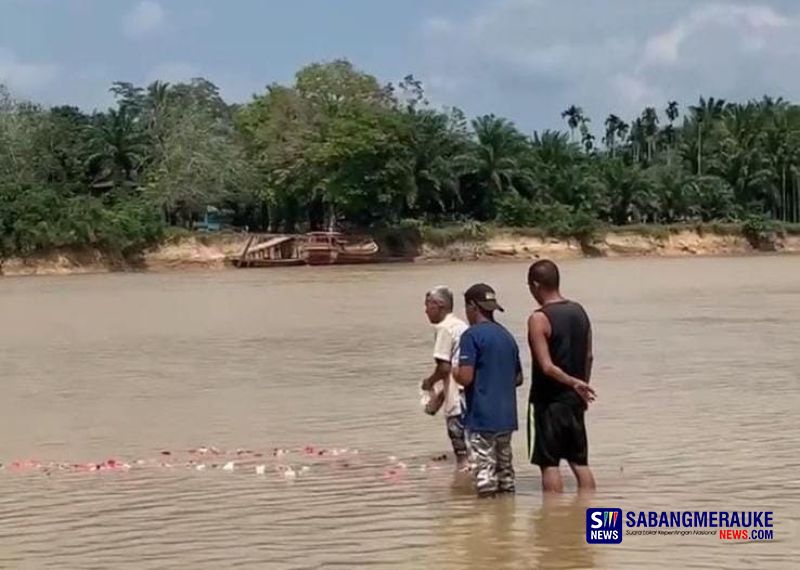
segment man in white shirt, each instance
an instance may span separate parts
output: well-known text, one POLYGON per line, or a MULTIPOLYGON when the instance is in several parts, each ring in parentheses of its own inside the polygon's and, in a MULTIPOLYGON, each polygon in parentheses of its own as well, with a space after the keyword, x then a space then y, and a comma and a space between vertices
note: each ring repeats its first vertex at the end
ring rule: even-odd
POLYGON ((455 382, 454 375, 459 359, 459 346, 461 335, 467 328, 467 324, 453 314, 453 294, 447 287, 439 286, 428 292, 425 298, 426 315, 435 328, 434 350, 433 354, 435 365, 433 373, 422 382, 422 390, 430 392, 430 400, 426 406, 426 412, 434 416, 441 407, 446 420, 448 434, 460 469, 468 469, 469 462, 468 451, 463 423, 464 404, 463 389, 455 382))

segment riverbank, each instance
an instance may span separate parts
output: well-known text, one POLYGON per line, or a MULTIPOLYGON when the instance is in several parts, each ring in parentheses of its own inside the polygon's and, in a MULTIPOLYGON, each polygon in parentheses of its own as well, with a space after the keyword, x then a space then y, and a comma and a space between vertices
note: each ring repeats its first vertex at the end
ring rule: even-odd
MULTIPOLYGON (((749 255, 763 252, 800 253, 800 233, 796 228, 747 236, 738 224, 708 226, 640 226, 608 230, 589 239, 550 237, 537 230, 483 227, 476 231, 472 225, 469 231, 454 228, 423 231, 413 239, 385 236, 379 240, 384 248, 394 249, 397 254, 413 255, 419 262, 465 261, 511 259, 524 260, 540 258, 565 259, 585 257, 692 256, 749 255)), ((4 260, 0 266, 0 275, 8 276, 101 273, 125 271, 169 271, 220 270, 230 267, 226 260, 242 251, 250 235, 241 233, 178 235, 136 257, 127 258, 94 250, 57 250, 24 258, 14 257, 4 260)))
POLYGON ((59 275, 140 271, 164 272, 168 271, 221 270, 227 267, 226 259, 241 252, 247 242, 249 235, 242 233, 221 233, 204 235, 184 235, 170 239, 140 255, 129 257, 104 252, 94 249, 85 250, 61 249, 29 256, 24 258, 12 257, 5 260, 0 265, 0 276, 59 275))
POLYGON ((446 260, 459 261, 485 259, 531 259, 542 258, 563 259, 585 257, 616 257, 659 256, 664 257, 697 256, 749 255, 767 252, 778 253, 800 253, 800 235, 780 232, 749 238, 731 225, 722 231, 713 232, 681 227, 663 227, 647 229, 615 229, 589 240, 551 237, 518 230, 496 230, 484 239, 457 240, 444 244, 424 244, 422 258, 432 260, 446 260))

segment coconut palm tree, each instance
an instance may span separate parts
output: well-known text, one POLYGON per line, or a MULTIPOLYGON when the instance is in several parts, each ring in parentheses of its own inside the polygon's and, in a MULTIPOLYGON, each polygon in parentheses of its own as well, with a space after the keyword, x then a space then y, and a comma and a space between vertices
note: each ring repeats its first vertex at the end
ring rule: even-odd
POLYGON ((676 121, 680 113, 677 101, 669 101, 666 110, 666 115, 671 125, 676 121))
POLYGON ((707 100, 700 96, 699 105, 690 107, 690 111, 696 124, 697 140, 697 175, 702 176, 702 165, 703 131, 710 132, 712 124, 721 118, 725 107, 725 101, 721 99, 716 99, 712 97, 707 100))
POLYGON ((618 141, 625 141, 628 135, 630 129, 630 125, 624 121, 620 121, 617 126, 616 137, 618 141))
POLYGON ((589 128, 590 119, 583 117, 580 124, 581 143, 586 153, 589 154, 593 151, 594 147, 595 136, 591 132, 589 128))
POLYGON ((646 147, 648 164, 651 162, 655 151, 656 138, 658 133, 658 116, 654 107, 646 107, 641 116, 641 122, 642 134, 646 147))
POLYGON ((616 147, 617 138, 620 126, 622 124, 622 120, 615 114, 610 114, 605 121, 605 135, 603 141, 610 153, 612 157, 614 156, 616 147))
POLYGON ((561 113, 561 117, 567 119, 567 123, 570 129, 571 140, 575 140, 574 134, 576 129, 581 125, 584 120, 583 108, 573 105, 570 106, 570 107, 561 113))
POLYGON ((668 151, 667 162, 671 165, 676 139, 676 134, 674 124, 680 114, 678 104, 676 101, 669 101, 665 110, 665 113, 669 123, 664 129, 664 136, 666 140, 666 144, 668 151))
POLYGON ((641 153, 642 147, 646 145, 645 133, 642 119, 640 116, 631 123, 629 134, 629 141, 631 145, 633 156, 633 162, 638 164, 641 160, 641 153))

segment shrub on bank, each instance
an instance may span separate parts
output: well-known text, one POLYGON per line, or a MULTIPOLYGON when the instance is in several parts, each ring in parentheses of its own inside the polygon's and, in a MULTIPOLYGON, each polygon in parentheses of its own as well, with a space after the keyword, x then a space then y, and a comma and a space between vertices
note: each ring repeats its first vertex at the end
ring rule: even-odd
POLYGON ((0 257, 24 256, 55 249, 69 248, 74 249, 96 248, 105 252, 126 256, 133 255, 163 238, 164 227, 161 214, 156 207, 138 198, 129 197, 112 201, 86 195, 69 196, 59 193, 53 187, 32 186, 0 187, 0 257))

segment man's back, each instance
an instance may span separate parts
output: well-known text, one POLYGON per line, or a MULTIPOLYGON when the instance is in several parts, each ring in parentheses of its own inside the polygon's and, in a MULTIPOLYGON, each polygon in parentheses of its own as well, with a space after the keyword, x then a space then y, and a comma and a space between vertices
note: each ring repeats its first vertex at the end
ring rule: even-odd
MULTIPOLYGON (((587 380, 587 370, 591 325, 587 314, 580 304, 569 300, 545 304, 539 311, 545 315, 550 323, 551 333, 548 340, 549 350, 553 363, 569 375, 582 380, 587 380)), ((583 406, 583 403, 573 389, 545 375, 534 357, 530 401, 536 403, 546 403, 557 401, 583 406)))
POLYGON ((513 336, 502 326, 494 322, 484 322, 471 327, 462 335, 460 363, 475 366, 475 380, 466 390, 467 407, 466 426, 471 431, 502 432, 517 430, 516 390, 516 381, 519 370, 519 349, 513 336))

